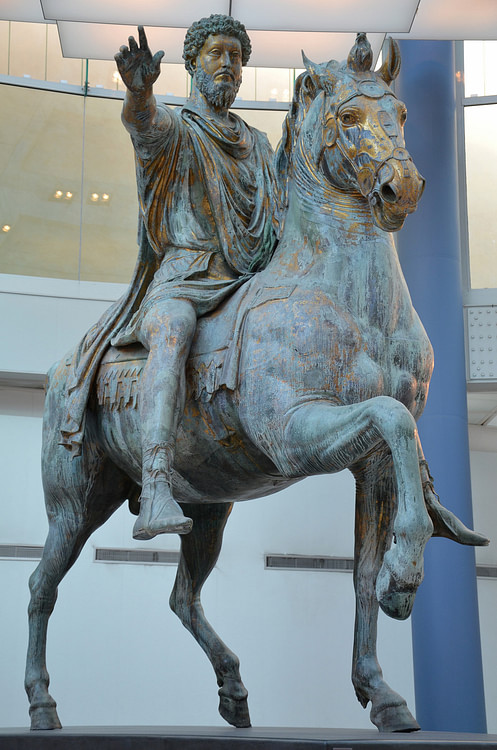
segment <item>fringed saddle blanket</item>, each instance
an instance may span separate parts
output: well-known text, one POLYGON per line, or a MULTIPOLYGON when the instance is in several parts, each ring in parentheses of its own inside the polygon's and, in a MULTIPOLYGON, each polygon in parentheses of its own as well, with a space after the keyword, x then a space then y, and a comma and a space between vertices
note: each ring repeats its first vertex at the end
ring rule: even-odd
MULTIPOLYGON (((221 387, 236 391, 239 375, 239 364, 243 341, 246 318, 250 310, 269 301, 288 298, 296 287, 267 287, 259 285, 259 278, 255 276, 233 295, 213 314, 199 318, 196 333, 186 368, 188 395, 196 401, 209 401, 221 387)), ((147 350, 138 343, 126 346, 109 348, 103 358, 96 380, 96 394, 99 405, 112 410, 136 408, 139 390, 139 380, 148 355, 147 350)))

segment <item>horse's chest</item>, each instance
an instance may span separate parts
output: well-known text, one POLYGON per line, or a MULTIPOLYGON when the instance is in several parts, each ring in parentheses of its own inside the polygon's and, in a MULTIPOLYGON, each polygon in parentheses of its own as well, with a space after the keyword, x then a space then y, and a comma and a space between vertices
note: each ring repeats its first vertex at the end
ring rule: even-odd
POLYGON ((414 413, 421 412, 420 404, 424 401, 433 365, 431 346, 424 330, 412 308, 402 310, 395 320, 385 314, 377 315, 354 315, 351 310, 332 303, 329 298, 319 300, 315 298, 294 300, 292 307, 292 327, 290 339, 293 351, 292 377, 306 392, 316 387, 333 392, 341 403, 353 403, 380 395, 390 395, 403 403, 414 413))

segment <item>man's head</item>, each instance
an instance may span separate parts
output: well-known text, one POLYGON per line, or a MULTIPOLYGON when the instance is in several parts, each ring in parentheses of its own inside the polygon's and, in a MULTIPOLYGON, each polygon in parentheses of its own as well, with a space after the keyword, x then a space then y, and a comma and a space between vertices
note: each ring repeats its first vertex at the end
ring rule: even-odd
POLYGON ((208 18, 204 18, 193 24, 188 31, 185 39, 183 56, 187 70, 193 75, 195 84, 211 106, 217 109, 226 109, 230 107, 235 98, 241 82, 241 69, 248 61, 252 49, 244 25, 229 16, 214 14, 208 18))
POLYGON ((195 61, 208 37, 212 35, 222 35, 236 38, 240 42, 242 53, 242 65, 245 66, 249 59, 252 50, 250 40, 242 23, 229 16, 221 14, 212 14, 207 18, 203 18, 191 25, 185 37, 183 55, 187 71, 193 76, 195 69, 195 61))

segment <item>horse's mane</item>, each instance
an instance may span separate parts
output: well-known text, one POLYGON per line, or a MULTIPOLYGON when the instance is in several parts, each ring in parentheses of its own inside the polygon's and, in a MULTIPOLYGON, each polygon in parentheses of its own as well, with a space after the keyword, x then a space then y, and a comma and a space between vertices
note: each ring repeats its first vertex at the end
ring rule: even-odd
POLYGON ((288 187, 291 174, 292 153, 297 136, 309 105, 313 98, 310 97, 310 88, 311 78, 307 71, 298 76, 295 82, 293 99, 282 126, 282 137, 278 145, 275 156, 275 169, 282 210, 285 211, 288 205, 288 187))

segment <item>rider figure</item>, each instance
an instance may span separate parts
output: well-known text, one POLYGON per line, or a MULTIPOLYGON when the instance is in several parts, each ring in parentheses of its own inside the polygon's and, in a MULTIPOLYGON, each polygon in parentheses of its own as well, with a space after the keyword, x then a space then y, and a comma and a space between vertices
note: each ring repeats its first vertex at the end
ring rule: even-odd
POLYGON ((111 339, 113 344, 122 345, 138 341, 150 352, 140 381, 139 400, 142 453, 142 489, 139 514, 132 533, 135 539, 149 539, 160 533, 189 533, 191 526, 171 492, 171 474, 178 424, 185 405, 185 366, 196 327, 197 317, 212 310, 256 271, 264 267, 272 256, 276 235, 276 188, 272 170, 272 150, 266 137, 229 111, 240 86, 242 67, 248 60, 252 47, 243 25, 229 16, 213 15, 192 25, 186 34, 183 57, 193 79, 190 97, 180 111, 156 103, 151 87, 159 75, 163 51, 151 55, 143 27, 139 27, 139 44, 130 36, 129 47, 123 46, 115 58, 122 79, 127 88, 122 117, 135 148, 140 215, 149 242, 160 264, 133 319, 111 339))

